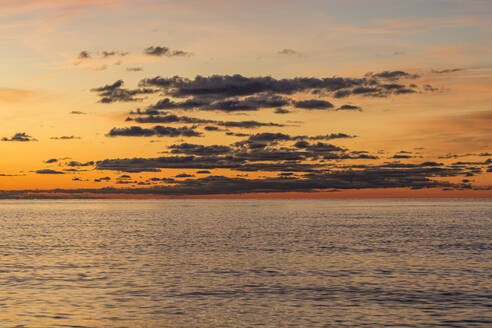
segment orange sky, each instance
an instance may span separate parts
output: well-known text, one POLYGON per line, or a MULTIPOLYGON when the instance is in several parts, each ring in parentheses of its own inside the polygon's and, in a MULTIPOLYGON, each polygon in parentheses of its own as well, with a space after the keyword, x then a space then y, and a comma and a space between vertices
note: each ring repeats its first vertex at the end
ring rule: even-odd
POLYGON ((480 1, 423 1, 351 0, 342 4, 338 1, 198 1, 118 0, 68 1, 0 0, 0 70, 0 152, 0 191, 25 190, 82 189, 100 196, 99 188, 126 188, 131 197, 143 197, 136 188, 150 188, 163 197, 216 197, 225 189, 226 197, 298 197, 321 198, 424 197, 492 197, 492 113, 490 106, 492 99, 492 3, 480 1), (130 115, 130 111, 151 109, 166 97, 173 104, 152 115, 130 115), (266 134, 283 134, 282 139, 254 141, 266 134), (154 77, 169 79, 166 86, 148 82, 154 77), (182 164, 188 155, 207 164, 182 164), (156 133, 155 126, 161 126, 172 135, 156 133), (138 134, 127 135, 131 126, 140 127, 138 134), (245 126, 245 120, 263 124, 257 127, 245 126), (197 101, 201 104, 184 108, 186 101, 197 101), (144 168, 125 159, 144 161, 144 168), (334 77, 343 78, 344 87, 334 82, 334 77), (193 150, 183 150, 183 144, 193 144, 193 150), (320 189, 343 190, 336 192, 315 192, 320 189), (162 164, 172 158, 180 164, 162 164), (169 82, 175 75, 184 79, 169 82), (278 107, 288 113, 278 114, 278 107), (155 123, 137 121, 153 119, 155 123), (219 151, 215 146, 228 147, 219 151))

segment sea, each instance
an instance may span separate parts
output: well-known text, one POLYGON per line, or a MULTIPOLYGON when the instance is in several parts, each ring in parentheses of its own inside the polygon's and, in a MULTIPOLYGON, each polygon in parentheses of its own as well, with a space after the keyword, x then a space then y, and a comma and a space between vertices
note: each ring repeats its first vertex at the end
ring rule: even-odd
POLYGON ((160 200, 0 200, 0 327, 316 327, 492 327, 492 200, 201 200, 167 199, 160 200))

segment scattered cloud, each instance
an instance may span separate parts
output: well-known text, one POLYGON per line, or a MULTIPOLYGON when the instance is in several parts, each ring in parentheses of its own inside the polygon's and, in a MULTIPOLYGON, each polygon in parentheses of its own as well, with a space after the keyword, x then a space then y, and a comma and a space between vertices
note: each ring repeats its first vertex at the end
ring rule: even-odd
POLYGON ((297 54, 297 51, 296 51, 292 49, 286 48, 278 52, 278 54, 285 55, 293 55, 297 54))
POLYGON ((176 137, 180 136, 191 137, 198 137, 202 135, 201 133, 192 128, 186 127, 182 127, 178 128, 161 126, 155 126, 152 128, 144 128, 137 126, 131 126, 133 127, 121 128, 114 128, 106 135, 109 137, 125 136, 128 137, 150 137, 154 136, 161 137, 176 137))
POLYGON ((2 141, 15 142, 27 142, 38 141, 38 140, 29 135, 24 132, 18 132, 13 136, 9 138, 5 137, 2 138, 2 141))
POLYGON ((130 72, 138 72, 143 71, 143 68, 141 67, 127 67, 126 70, 130 72))
POLYGON ((35 171, 36 174, 51 175, 53 175, 66 174, 63 172, 50 169, 43 169, 35 171))
POLYGON ((100 98, 99 101, 101 103, 126 102, 135 102, 142 101, 142 98, 135 97, 141 95, 146 95, 151 94, 156 92, 156 90, 146 88, 129 90, 130 89, 124 89, 123 86, 124 82, 122 80, 118 80, 112 84, 109 84, 102 87, 96 88, 91 89, 91 91, 97 93, 100 98))
POLYGON ((362 111, 362 108, 358 106, 347 104, 345 104, 336 109, 338 111, 342 110, 355 111, 362 111))
POLYGON ((81 139, 81 137, 71 136, 62 136, 58 137, 52 137, 49 139, 54 140, 68 140, 81 139))
POLYGON ((162 56, 169 57, 186 57, 191 56, 191 53, 183 51, 184 50, 171 50, 170 48, 163 46, 150 46, 144 50, 144 54, 151 56, 164 57, 162 56))

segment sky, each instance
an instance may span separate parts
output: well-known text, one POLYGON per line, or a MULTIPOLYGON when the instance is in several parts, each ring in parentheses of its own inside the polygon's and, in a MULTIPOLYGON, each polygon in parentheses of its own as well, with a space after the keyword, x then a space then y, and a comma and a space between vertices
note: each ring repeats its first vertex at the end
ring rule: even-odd
POLYGON ((492 198, 492 2, 488 0, 262 0, 138 0, 0 0, 0 137, 0 198, 50 197, 156 197, 287 198, 456 197, 492 198))

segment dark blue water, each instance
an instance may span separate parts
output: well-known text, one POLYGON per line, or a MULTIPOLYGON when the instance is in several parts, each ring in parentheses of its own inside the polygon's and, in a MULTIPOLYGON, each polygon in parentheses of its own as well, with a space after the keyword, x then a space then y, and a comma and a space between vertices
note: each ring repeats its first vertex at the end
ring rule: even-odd
POLYGON ((325 200, 211 200, 81 201, 0 201, 0 327, 384 327, 492 327, 492 201, 325 200))

